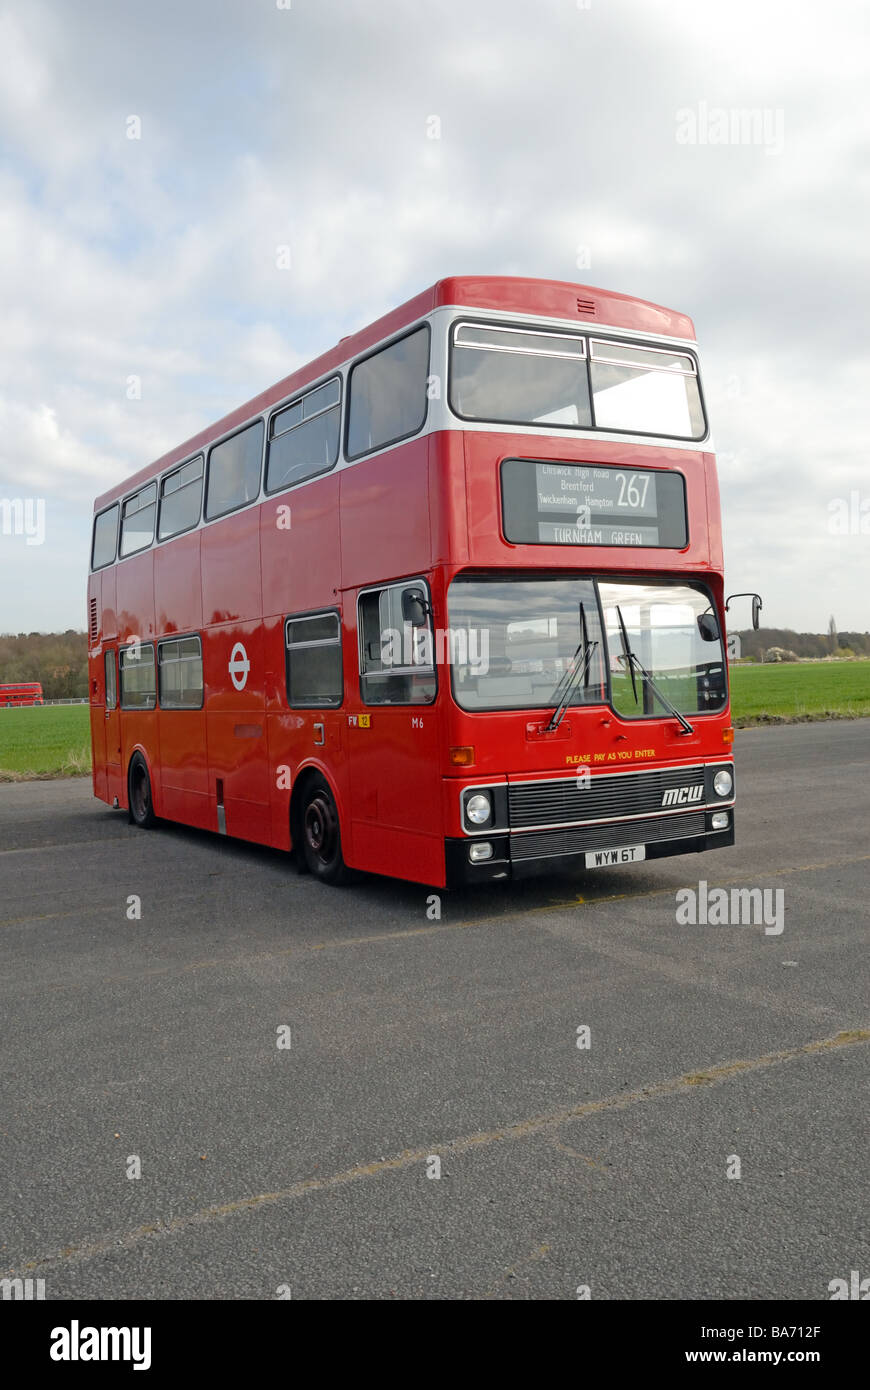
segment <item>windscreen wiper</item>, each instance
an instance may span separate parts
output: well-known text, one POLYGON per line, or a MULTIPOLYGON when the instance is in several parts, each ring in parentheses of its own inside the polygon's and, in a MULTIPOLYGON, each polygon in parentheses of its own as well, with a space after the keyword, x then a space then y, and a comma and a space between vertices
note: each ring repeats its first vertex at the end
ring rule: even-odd
POLYGON ((588 634, 584 602, 579 603, 581 639, 573 655, 570 665, 556 689, 555 693, 557 697, 561 688, 562 694, 544 732, 553 732, 559 727, 578 679, 582 677, 585 686, 587 686, 592 657, 599 644, 597 640, 590 642, 588 634))
POLYGON ((681 725, 684 733, 693 734, 694 728, 672 703, 665 697, 650 674, 630 648, 626 628, 620 607, 616 604, 615 609, 618 618, 623 655, 622 659, 630 676, 635 703, 637 703, 637 689, 635 677, 635 669, 641 675, 667 712, 673 716, 681 725))

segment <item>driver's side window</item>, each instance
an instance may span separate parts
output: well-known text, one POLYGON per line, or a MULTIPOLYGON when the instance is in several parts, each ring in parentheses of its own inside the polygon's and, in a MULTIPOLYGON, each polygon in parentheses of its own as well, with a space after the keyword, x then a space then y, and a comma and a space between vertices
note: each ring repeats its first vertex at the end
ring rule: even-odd
POLYGON ((360 594, 358 610, 361 692, 364 703, 371 705, 428 704, 434 701, 437 689, 434 640, 428 587, 424 580, 416 579, 365 591, 360 594))

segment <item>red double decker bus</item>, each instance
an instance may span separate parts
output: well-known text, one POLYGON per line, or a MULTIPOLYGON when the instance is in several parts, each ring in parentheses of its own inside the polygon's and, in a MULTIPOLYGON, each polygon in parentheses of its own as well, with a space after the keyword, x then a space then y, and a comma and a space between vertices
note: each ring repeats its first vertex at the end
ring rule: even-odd
POLYGON ((293 851, 300 867, 336 884, 355 868, 440 886, 616 864, 731 845, 734 838, 734 780, 724 632, 722 549, 717 481, 691 319, 645 301, 565 282, 500 278, 445 278, 96 500, 88 597, 94 793, 146 827, 159 817, 293 851))
POLYGON ((0 707, 9 707, 43 705, 44 701, 43 689, 40 682, 0 683, 0 707))

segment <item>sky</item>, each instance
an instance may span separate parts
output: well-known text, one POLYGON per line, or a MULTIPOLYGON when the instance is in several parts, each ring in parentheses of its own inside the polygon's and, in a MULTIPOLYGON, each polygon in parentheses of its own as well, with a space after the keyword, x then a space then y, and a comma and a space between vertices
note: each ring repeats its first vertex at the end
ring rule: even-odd
POLYGON ((867 332, 870 216, 870 12, 857 0, 816 5, 743 0, 713 6, 693 0, 306 0, 0 0, 0 632, 82 628, 93 497, 444 274, 508 274, 568 280, 638 296, 690 314, 696 325, 724 511, 727 589, 761 591, 765 625, 823 632, 832 614, 840 631, 870 629, 870 345, 867 332), (21 526, 11 500, 28 503, 21 526))

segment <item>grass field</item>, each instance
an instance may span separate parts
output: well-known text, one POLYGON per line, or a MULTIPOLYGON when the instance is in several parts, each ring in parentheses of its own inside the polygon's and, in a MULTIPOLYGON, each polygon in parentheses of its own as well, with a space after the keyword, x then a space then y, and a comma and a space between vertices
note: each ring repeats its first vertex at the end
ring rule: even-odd
POLYGON ((0 780, 16 780, 20 777, 57 777, 85 775, 91 772, 89 710, 88 705, 14 707, 0 709, 0 780))
MULTIPOLYGON (((806 663, 732 667, 731 677, 733 722, 738 728, 767 723, 870 716, 870 660, 838 663, 806 663)), ((88 775, 90 771, 89 709, 84 705, 0 709, 0 782, 22 778, 88 775)))
POLYGON ((737 728, 764 723, 870 716, 870 660, 735 666, 730 671, 733 721, 737 728))

